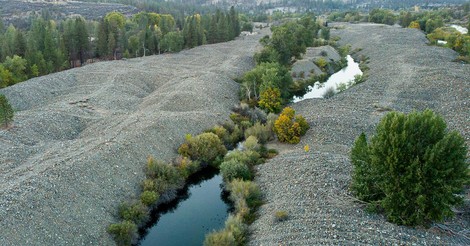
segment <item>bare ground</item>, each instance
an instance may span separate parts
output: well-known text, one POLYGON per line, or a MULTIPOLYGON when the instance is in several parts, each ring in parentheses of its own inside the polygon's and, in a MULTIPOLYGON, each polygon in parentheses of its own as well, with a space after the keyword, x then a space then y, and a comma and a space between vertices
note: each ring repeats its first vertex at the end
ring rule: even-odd
POLYGON ((280 155, 259 167, 256 181, 260 186, 266 202, 259 210, 259 219, 250 226, 251 232, 249 245, 455 245, 470 245, 470 192, 468 188, 464 195, 467 203, 462 207, 456 208, 457 217, 438 224, 433 224, 430 229, 404 227, 388 223, 383 216, 365 212, 365 206, 354 199, 349 192, 351 165, 348 155, 355 138, 363 131, 370 136, 378 122, 389 108, 405 112, 430 108, 442 115, 448 123, 448 128, 459 131, 470 145, 470 65, 453 62, 457 55, 454 51, 442 47, 428 46, 424 34, 418 30, 371 24, 362 24, 352 25, 346 24, 345 29, 331 31, 333 36, 337 35, 341 37, 341 45, 352 44, 352 50, 359 48, 364 49, 358 54, 370 57, 370 75, 368 80, 328 99, 308 99, 292 105, 297 112, 305 116, 311 127, 299 145, 276 144, 282 148, 280 155), (275 222, 274 217, 275 211, 288 211, 289 219, 283 222, 275 222), (310 147, 310 151, 306 152, 302 149, 307 143, 310 147))

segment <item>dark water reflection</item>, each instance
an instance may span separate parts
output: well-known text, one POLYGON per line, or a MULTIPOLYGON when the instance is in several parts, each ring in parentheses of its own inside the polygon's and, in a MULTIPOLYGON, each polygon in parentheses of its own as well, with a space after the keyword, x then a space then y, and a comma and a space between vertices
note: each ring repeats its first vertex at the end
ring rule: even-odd
POLYGON ((142 238, 138 244, 144 246, 155 245, 161 246, 192 245, 202 245, 205 235, 209 232, 223 228, 225 220, 232 208, 228 200, 227 194, 222 190, 222 177, 215 168, 207 168, 202 171, 190 177, 185 188, 178 193, 178 199, 168 204, 160 205, 158 209, 152 213, 152 218, 147 227, 141 232, 142 238))

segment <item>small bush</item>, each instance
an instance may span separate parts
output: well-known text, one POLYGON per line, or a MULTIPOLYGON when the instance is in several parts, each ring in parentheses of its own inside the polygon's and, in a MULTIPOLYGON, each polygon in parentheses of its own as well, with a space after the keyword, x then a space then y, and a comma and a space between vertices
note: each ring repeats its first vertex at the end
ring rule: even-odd
POLYGON ((226 134, 222 140, 224 143, 227 149, 229 149, 234 148, 237 143, 243 139, 243 132, 238 125, 234 124, 232 121, 228 121, 221 125, 227 130, 228 134, 226 134))
POLYGON ((238 245, 233 234, 229 231, 224 229, 224 230, 219 231, 215 232, 211 232, 210 234, 206 235, 204 242, 204 246, 236 246, 238 245))
POLYGON ((141 195, 140 200, 141 198, 141 201, 144 205, 149 206, 153 205, 159 199, 159 195, 154 191, 144 191, 141 195))
POLYGON ((7 99, 4 95, 0 95, 0 124, 4 124, 3 125, 6 129, 13 119, 14 113, 14 112, 11 105, 9 103, 7 99))
POLYGON ((254 183, 250 181, 246 181, 238 179, 233 179, 228 185, 228 189, 230 192, 230 199, 236 203, 240 203, 240 201, 246 201, 246 205, 251 209, 255 208, 261 204, 261 193, 259 187, 254 183))
POLYGON ((243 222, 242 218, 238 215, 229 215, 225 223, 225 227, 220 231, 211 233, 207 235, 205 240, 204 245, 225 246, 236 246, 245 245, 246 241, 246 236, 248 232, 247 227, 243 222))
POLYGON ((155 191, 156 189, 155 181, 152 179, 145 179, 142 184, 142 187, 143 191, 155 191))
POLYGON ((362 75, 358 75, 360 74, 354 76, 354 84, 358 84, 362 83, 366 80, 366 76, 362 75))
POLYGON ((295 118, 295 123, 296 121, 299 125, 300 127, 300 132, 301 136, 305 135, 307 131, 310 127, 305 118, 301 115, 296 115, 295 118))
POLYGON ((245 164, 249 166, 250 167, 252 167, 258 164, 262 163, 261 155, 258 152, 254 151, 247 150, 243 151, 236 150, 231 152, 225 156, 224 161, 236 160, 237 161, 245 164))
POLYGON ((327 65, 328 65, 328 63, 325 59, 321 57, 322 58, 318 58, 315 62, 316 65, 323 71, 325 70, 327 65))
POLYGON ((238 114, 243 118, 238 120, 238 122, 234 121, 237 124, 244 120, 248 120, 249 121, 253 124, 257 122, 266 123, 267 117, 266 113, 262 110, 256 107, 251 108, 248 104, 244 103, 240 103, 242 104, 236 106, 232 108, 232 111, 238 114))
POLYGON ((225 147, 221 141, 218 136, 213 133, 203 133, 195 137, 189 137, 183 145, 178 149, 178 153, 184 156, 189 157, 193 160, 197 160, 203 163, 209 164, 217 166, 220 159, 225 155, 227 151, 225 147))
POLYGON ((338 84, 336 89, 339 91, 337 92, 344 92, 348 87, 346 83, 340 83, 339 86, 338 84))
POLYGON ((335 89, 333 87, 329 87, 324 93, 322 96, 324 97, 322 98, 328 99, 334 96, 336 93, 335 89))
POLYGON ((130 245, 136 241, 138 235, 137 232, 138 232, 136 224, 135 224, 131 221, 129 221, 125 220, 120 223, 112 224, 108 227, 108 232, 113 235, 114 238, 118 246, 119 245, 123 245, 121 246, 127 245, 125 246, 130 245))
POLYGON ((259 142, 258 144, 258 139, 254 136, 249 136, 245 141, 243 145, 244 145, 245 149, 253 151, 257 151, 260 147, 259 142))
POLYGON ((281 210, 277 211, 276 211, 274 215, 276 223, 277 222, 281 222, 287 220, 289 216, 287 211, 281 210))
POLYGON ((225 223, 225 229, 231 232, 236 241, 238 245, 244 245, 244 244, 246 240, 246 235, 248 231, 247 227, 243 222, 242 218, 239 216, 229 215, 229 216, 225 223))
POLYGON ((262 124, 258 122, 251 127, 245 130, 245 138, 247 138, 251 136, 253 136, 257 138, 261 144, 264 144, 271 140, 272 140, 273 136, 272 126, 270 126, 267 124, 262 124))
POLYGON ((382 119, 377 127, 376 132, 368 145, 364 134, 358 137, 351 152, 351 161, 354 166, 352 185, 353 192, 361 199, 379 204, 385 212, 389 221, 404 225, 427 225, 432 221, 440 221, 445 218, 454 215, 451 206, 462 203, 462 197, 457 195, 470 180, 468 173, 469 165, 466 161, 467 147, 462 136, 456 132, 447 132, 445 121, 430 110, 426 110, 422 113, 414 112, 407 115, 396 112, 390 112, 382 119))
POLYGON ((179 156, 175 159, 174 163, 180 174, 184 179, 187 179, 188 177, 196 172, 200 169, 200 166, 198 161, 193 161, 186 157, 180 156, 179 156))
POLYGON ((251 172, 248 166, 244 163, 234 159, 231 160, 222 162, 220 166, 220 171, 223 177, 226 181, 230 181, 234 179, 250 180, 252 177, 251 172))
POLYGON ((280 142, 286 142, 295 144, 300 142, 300 138, 308 129, 308 125, 303 117, 299 115, 295 117, 295 112, 291 107, 286 107, 278 118, 274 124, 274 130, 280 142))
POLYGON ((119 207, 119 216, 124 220, 131 221, 137 225, 139 226, 145 223, 149 218, 149 211, 147 206, 145 205, 139 200, 134 202, 128 203, 122 203, 119 207))
POLYGON ((180 174, 176 167, 170 164, 165 163, 161 161, 155 160, 151 157, 148 158, 148 159, 146 171, 147 178, 152 179, 155 181, 159 181, 169 185, 170 186, 176 186, 182 183, 183 182, 183 178, 180 174))

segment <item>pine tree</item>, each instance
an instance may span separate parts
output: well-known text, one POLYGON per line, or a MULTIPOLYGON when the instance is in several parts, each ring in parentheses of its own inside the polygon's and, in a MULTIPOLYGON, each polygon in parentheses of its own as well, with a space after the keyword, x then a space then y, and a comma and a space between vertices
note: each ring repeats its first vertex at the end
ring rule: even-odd
POLYGON ((467 151, 464 138, 457 133, 447 131, 445 121, 429 109, 421 113, 415 112, 406 115, 402 113, 392 112, 386 115, 377 126, 376 133, 371 139, 369 147, 366 152, 365 137, 360 136, 356 142, 351 155, 351 160, 355 168, 353 179, 353 188, 360 199, 375 201, 380 203, 390 221, 398 224, 409 225, 427 225, 432 221, 440 221, 453 214, 451 207, 462 202, 462 197, 455 195, 460 192, 464 184, 469 182, 468 169, 469 165, 466 161, 467 151), (369 158, 364 154, 368 152, 369 158))
POLYGON ((14 112, 6 97, 4 95, 0 95, 0 124, 4 124, 3 125, 6 129, 11 122, 13 120, 14 112))

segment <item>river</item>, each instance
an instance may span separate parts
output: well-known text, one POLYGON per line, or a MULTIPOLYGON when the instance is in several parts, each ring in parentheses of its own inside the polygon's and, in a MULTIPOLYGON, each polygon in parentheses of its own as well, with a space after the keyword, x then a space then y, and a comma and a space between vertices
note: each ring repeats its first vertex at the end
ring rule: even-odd
POLYGON ((347 62, 347 66, 341 70, 331 75, 327 81, 323 83, 316 82, 314 86, 309 86, 309 92, 302 97, 294 97, 294 103, 299 102, 306 99, 317 98, 323 98, 324 93, 330 88, 334 88, 337 93, 337 86, 343 83, 347 84, 350 81, 354 80, 355 76, 364 74, 359 67, 359 63, 356 63, 350 55, 346 56, 347 62))
POLYGON ((209 168, 203 170, 193 177, 190 177, 186 186, 178 195, 178 199, 168 204, 160 205, 158 209, 152 215, 151 221, 146 229, 141 233, 142 237, 138 245, 144 246, 157 245, 161 246, 192 245, 202 245, 206 234, 215 230, 222 229, 230 211, 232 209, 225 196, 221 185, 223 181, 217 170, 209 168))

